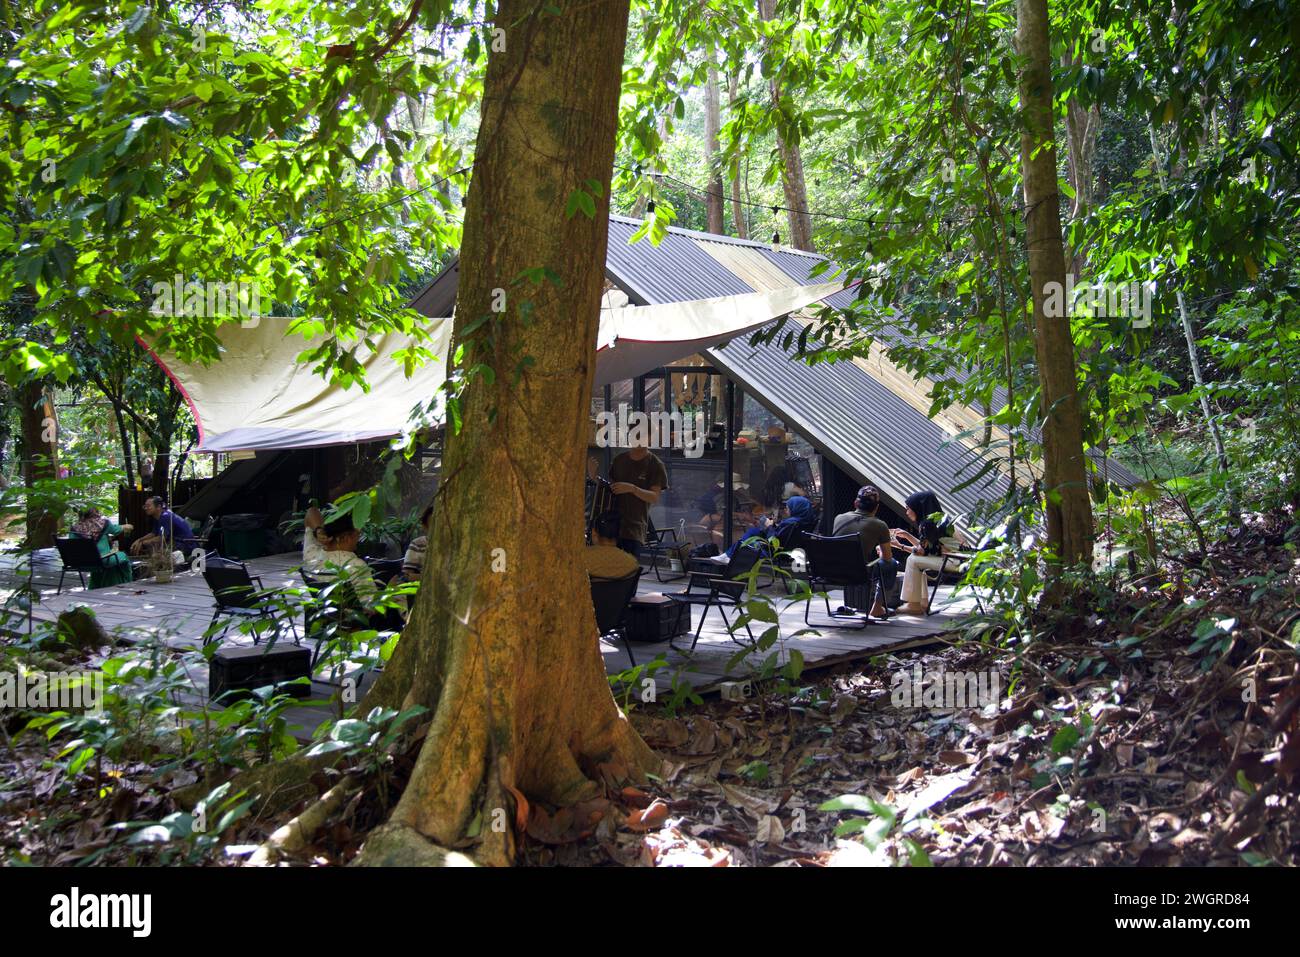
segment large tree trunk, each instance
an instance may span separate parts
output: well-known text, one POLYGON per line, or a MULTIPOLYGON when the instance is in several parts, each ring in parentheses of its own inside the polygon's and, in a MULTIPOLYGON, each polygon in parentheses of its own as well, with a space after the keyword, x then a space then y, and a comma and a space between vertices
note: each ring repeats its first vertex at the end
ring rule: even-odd
MULTIPOLYGON (((812 240, 812 223, 808 208, 806 184, 801 153, 797 137, 793 138, 777 124, 776 135, 778 150, 782 163, 782 183, 790 230, 790 246, 800 250, 815 251, 812 240)), ((772 110, 779 114, 781 110, 783 94, 778 81, 774 76, 770 81, 772 110)), ((759 11, 762 20, 769 21, 776 17, 777 0, 759 0, 759 11)))
POLYGON ((454 343, 465 347, 464 367, 491 366, 494 376, 472 375, 461 401, 462 431, 448 434, 434 530, 415 611, 390 664, 368 702, 429 706, 433 718, 410 782, 387 824, 371 837, 361 863, 437 860, 435 849, 474 844, 478 861, 501 864, 513 860, 517 798, 563 806, 598 795, 601 775, 636 780, 659 765, 613 701, 600 652, 581 550, 585 438, 608 228, 608 196, 629 0, 560 0, 557 16, 521 0, 503 0, 495 20, 506 27, 506 48, 489 59, 474 173, 468 193, 454 343), (562 214, 569 196, 593 179, 603 185, 593 217, 562 214), (554 281, 520 278, 543 268, 554 273, 554 281), (492 311, 505 289, 506 312, 492 311))
POLYGON ((705 151, 709 169, 706 199, 707 231, 716 234, 724 234, 724 206, 725 202, 719 153, 720 107, 720 94, 715 51, 711 46, 707 52, 709 58, 705 94, 705 151))
POLYGON ((1049 546, 1062 564, 1071 565, 1091 561, 1093 526, 1083 447, 1083 426, 1069 313, 1052 319, 1045 315, 1045 301, 1052 288, 1065 289, 1065 265, 1060 218, 1047 5, 1046 0, 1017 0, 1017 49, 1024 61, 1018 83, 1024 123, 1021 144, 1027 249, 1032 291, 1035 345, 1040 380, 1043 426, 1045 504, 1049 546))
MULTIPOLYGON (((29 489, 37 481, 56 478, 58 466, 57 422, 53 403, 42 382, 38 380, 26 383, 18 389, 23 450, 23 480, 29 489)), ((60 516, 46 511, 29 495, 26 512, 27 546, 31 548, 53 547, 60 516)))

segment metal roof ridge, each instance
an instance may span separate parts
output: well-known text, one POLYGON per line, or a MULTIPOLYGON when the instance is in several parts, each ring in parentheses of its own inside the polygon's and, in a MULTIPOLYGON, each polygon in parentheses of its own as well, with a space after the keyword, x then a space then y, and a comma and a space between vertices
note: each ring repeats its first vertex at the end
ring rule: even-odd
MULTIPOLYGON (((667 232, 712 242, 756 248, 772 252, 771 244, 732 236, 688 229, 676 226, 667 226, 667 232)), ((829 262, 828 257, 818 253, 801 250, 782 245, 778 251, 829 262)), ((610 213, 609 218, 627 225, 641 225, 646 220, 610 213)))

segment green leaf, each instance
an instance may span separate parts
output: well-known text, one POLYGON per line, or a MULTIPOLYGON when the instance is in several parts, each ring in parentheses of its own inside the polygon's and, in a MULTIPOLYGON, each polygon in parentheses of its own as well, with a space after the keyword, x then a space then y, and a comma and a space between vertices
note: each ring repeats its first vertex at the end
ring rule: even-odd
POLYGON ((1073 749, 1078 743, 1081 737, 1079 730, 1073 724, 1067 724, 1060 728, 1052 738, 1050 745, 1052 751, 1057 754, 1062 754, 1073 749))

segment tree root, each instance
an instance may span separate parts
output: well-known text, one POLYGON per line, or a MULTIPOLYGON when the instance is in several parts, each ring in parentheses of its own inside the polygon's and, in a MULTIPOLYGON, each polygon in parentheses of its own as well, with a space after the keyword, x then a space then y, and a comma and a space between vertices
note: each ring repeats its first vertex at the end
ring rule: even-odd
POLYGON ((306 848, 315 835, 341 806, 358 784, 349 774, 298 816, 275 831, 246 862, 245 866, 269 866, 275 864, 283 857, 301 854, 306 848))
POLYGON ((380 826, 370 833, 361 852, 349 866, 386 867, 448 867, 475 866, 474 860, 459 852, 446 850, 432 843, 417 831, 407 826, 390 822, 380 826))
MULTIPOLYGON (((300 802, 311 797, 315 792, 311 779, 329 766, 336 756, 326 755, 310 758, 300 755, 295 755, 283 760, 257 766, 240 772, 230 779, 233 793, 245 791, 257 799, 258 816, 274 817, 288 811, 300 802)), ((210 792, 211 786, 208 782, 201 781, 173 791, 170 796, 182 808, 191 809, 210 792)))

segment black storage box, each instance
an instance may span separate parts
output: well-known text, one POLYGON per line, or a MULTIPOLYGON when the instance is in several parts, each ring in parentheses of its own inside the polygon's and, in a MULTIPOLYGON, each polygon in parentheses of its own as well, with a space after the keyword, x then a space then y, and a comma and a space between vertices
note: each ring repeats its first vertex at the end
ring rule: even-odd
MULTIPOLYGON (((223 647, 216 651, 210 662, 209 687, 209 699, 227 704, 239 698, 251 696, 252 690, 270 685, 278 685, 302 677, 310 677, 311 655, 308 649, 286 644, 277 644, 273 646, 223 647)), ((279 691, 298 698, 310 698, 311 688, 309 683, 283 685, 279 691)))
POLYGON ((626 614, 626 635, 629 641, 650 643, 669 641, 677 635, 691 633, 691 605, 675 603, 662 594, 648 594, 634 597, 628 606, 626 614))

